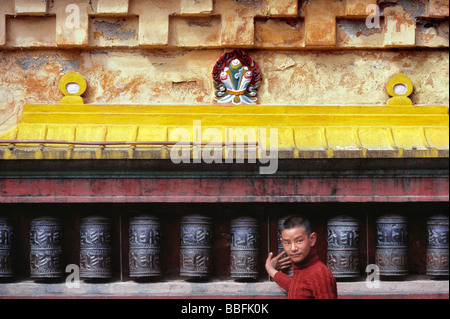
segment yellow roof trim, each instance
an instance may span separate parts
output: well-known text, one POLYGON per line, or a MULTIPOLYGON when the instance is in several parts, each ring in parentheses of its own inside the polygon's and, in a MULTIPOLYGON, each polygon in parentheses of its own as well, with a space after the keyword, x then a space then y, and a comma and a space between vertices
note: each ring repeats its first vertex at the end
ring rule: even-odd
POLYGON ((409 157, 449 157, 449 129, 448 106, 277 106, 261 105, 253 106, 185 105, 107 105, 61 104, 57 105, 26 105, 19 124, 13 129, 0 135, 0 159, 120 159, 129 158, 168 159, 171 147, 182 139, 174 133, 180 128, 189 133, 187 143, 215 143, 224 147, 229 145, 221 143, 243 142, 256 143, 254 147, 264 145, 272 147, 269 134, 270 129, 278 129, 278 158, 361 158, 384 157, 390 158, 409 157), (250 135, 243 139, 236 131, 238 127, 250 135), (210 134, 211 130, 220 135, 220 140, 210 134))

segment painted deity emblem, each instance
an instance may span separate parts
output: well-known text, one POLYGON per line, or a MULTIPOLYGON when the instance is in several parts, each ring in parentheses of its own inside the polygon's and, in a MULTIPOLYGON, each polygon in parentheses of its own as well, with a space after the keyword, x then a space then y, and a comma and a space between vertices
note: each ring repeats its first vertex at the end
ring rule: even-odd
POLYGON ((215 100, 221 103, 232 103, 236 105, 243 104, 256 104, 257 98, 257 90, 261 81, 261 76, 259 68, 256 62, 249 57, 243 50, 235 50, 224 54, 217 60, 212 73, 214 85, 216 89, 215 96, 215 100))

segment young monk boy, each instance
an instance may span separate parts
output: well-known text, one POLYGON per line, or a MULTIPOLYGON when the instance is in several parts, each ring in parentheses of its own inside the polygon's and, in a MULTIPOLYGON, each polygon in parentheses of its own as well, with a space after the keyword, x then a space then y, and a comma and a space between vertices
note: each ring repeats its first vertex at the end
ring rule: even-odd
POLYGON ((304 217, 300 216, 293 216, 286 219, 284 223, 284 228, 281 232, 281 241, 285 251, 274 258, 271 252, 266 261, 265 267, 268 273, 280 287, 288 291, 288 299, 337 299, 337 293, 336 281, 329 268, 319 260, 316 249, 314 248, 317 238, 317 234, 311 230, 310 222, 304 217), (293 276, 291 277, 278 270, 288 268, 291 263, 293 267, 293 276), (281 257, 285 252, 288 257, 281 257))

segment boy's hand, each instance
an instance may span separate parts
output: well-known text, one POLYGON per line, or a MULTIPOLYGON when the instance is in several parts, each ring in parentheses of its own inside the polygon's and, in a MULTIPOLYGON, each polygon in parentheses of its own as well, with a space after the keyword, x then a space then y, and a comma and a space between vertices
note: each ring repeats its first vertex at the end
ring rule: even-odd
POLYGON ((280 254, 275 257, 273 257, 273 253, 271 252, 268 257, 266 261, 265 266, 266 270, 271 277, 273 278, 273 277, 276 273, 278 270, 285 269, 289 267, 291 263, 290 261, 290 257, 286 257, 282 258, 282 257, 285 253, 286 252, 281 252, 280 254))

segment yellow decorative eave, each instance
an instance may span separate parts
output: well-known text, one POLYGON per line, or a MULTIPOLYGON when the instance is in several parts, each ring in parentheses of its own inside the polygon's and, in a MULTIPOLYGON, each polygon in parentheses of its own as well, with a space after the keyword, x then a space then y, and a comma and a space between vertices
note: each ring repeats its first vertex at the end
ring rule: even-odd
POLYGON ((409 96, 413 90, 413 84, 408 77, 400 73, 392 77, 386 84, 387 93, 391 96, 387 106, 286 106, 252 105, 225 106, 221 105, 86 105, 81 96, 85 91, 87 84, 84 78, 76 72, 70 72, 61 78, 59 85, 64 97, 59 105, 44 105, 36 104, 26 105, 17 127, 0 135, 0 159, 12 160, 25 159, 173 159, 181 152, 184 159, 188 158, 197 159, 207 157, 217 159, 246 159, 267 158, 267 150, 272 157, 292 159, 337 158, 435 158, 449 156, 449 127, 448 106, 413 106, 409 96))
POLYGON ((177 129, 185 129, 189 134, 189 140, 183 139, 185 147, 193 148, 196 142, 206 144, 213 142, 214 147, 222 147, 224 159, 227 155, 225 148, 236 142, 251 143, 235 147, 258 148, 258 157, 262 147, 272 148, 278 145, 278 157, 291 159, 314 158, 432 158, 449 156, 449 127, 448 106, 400 106, 396 105, 380 106, 268 106, 264 105, 248 106, 190 105, 97 105, 62 103, 58 105, 26 105, 19 124, 14 128, 0 135, 0 159, 10 160, 25 159, 169 159, 170 149, 183 138, 175 134, 177 129), (270 141, 270 129, 277 129, 277 145, 270 141), (211 127, 221 136, 210 136, 211 127), (238 127, 247 136, 239 136, 238 127))

